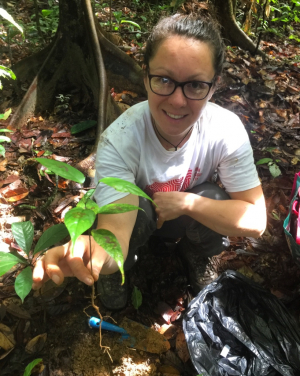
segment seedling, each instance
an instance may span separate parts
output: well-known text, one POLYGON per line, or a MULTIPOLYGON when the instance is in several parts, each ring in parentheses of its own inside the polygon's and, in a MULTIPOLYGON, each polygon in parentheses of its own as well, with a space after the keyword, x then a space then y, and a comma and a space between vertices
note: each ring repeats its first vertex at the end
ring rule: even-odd
POLYGON ((277 164, 276 165, 277 160, 274 161, 273 159, 269 158, 262 158, 264 159, 260 159, 256 164, 257 165, 267 164, 269 168, 269 170, 272 176, 275 178, 281 175, 281 171, 277 164))
MULTIPOLYGON (((21 273, 17 276, 15 283, 15 289, 17 294, 23 301, 30 291, 32 283, 32 270, 36 260, 35 255, 46 250, 65 238, 69 234, 71 238, 71 254, 73 254, 76 241, 80 235, 91 228, 95 221, 97 214, 115 214, 142 209, 136 206, 128 204, 110 204, 100 207, 91 199, 96 189, 90 189, 79 202, 76 207, 67 212, 64 219, 65 224, 61 224, 55 225, 48 229, 41 237, 33 250, 31 251, 34 233, 33 225, 30 221, 12 224, 12 231, 16 241, 20 247, 25 252, 26 258, 16 252, 6 253, 0 251, 0 275, 3 275, 13 267, 20 263, 22 269, 21 273)), ((124 262, 123 253, 120 245, 117 239, 113 233, 105 229, 100 229, 96 230, 92 230, 91 234, 96 242, 115 260, 122 274, 122 285, 125 279, 123 266, 124 262)), ((85 179, 84 175, 77 169, 65 163, 44 158, 36 158, 36 161, 51 170, 54 174, 62 177, 82 184, 85 179)), ((151 198, 135 185, 118 178, 107 177, 99 180, 99 183, 103 183, 112 187, 117 191, 126 192, 147 198, 153 202, 151 198)))
POLYGON ((35 263, 35 255, 40 252, 42 254, 49 248, 65 238, 68 234, 68 230, 64 224, 55 225, 46 230, 40 238, 33 250, 32 251, 32 246, 34 234, 34 229, 32 224, 29 220, 25 222, 15 223, 12 224, 12 232, 17 243, 21 249, 25 253, 24 257, 15 251, 8 253, 0 251, 0 275, 4 274, 14 267, 20 264, 21 271, 16 278, 15 283, 15 290, 17 295, 21 298, 22 302, 29 293, 32 285, 32 268, 35 263))

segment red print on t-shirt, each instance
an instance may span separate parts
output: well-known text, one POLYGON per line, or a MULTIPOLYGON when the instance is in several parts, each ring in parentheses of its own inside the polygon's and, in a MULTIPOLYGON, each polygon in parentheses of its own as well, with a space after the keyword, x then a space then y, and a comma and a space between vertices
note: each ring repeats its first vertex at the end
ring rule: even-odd
MULTIPOLYGON (((149 185, 146 186, 145 191, 151 198, 155 192, 162 192, 181 191, 185 191, 189 186, 191 181, 192 173, 192 169, 189 169, 187 174, 185 178, 183 177, 166 182, 162 183, 158 182, 154 182, 153 184, 149 185)), ((200 169, 196 167, 193 182, 194 182, 201 176, 200 169)))

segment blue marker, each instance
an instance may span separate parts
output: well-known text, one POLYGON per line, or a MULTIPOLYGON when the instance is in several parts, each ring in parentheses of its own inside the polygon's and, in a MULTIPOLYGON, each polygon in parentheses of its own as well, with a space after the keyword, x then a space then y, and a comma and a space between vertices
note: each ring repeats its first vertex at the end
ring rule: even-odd
MULTIPOLYGON (((128 339, 129 337, 129 335, 126 330, 120 327, 102 320, 101 327, 103 330, 107 330, 115 332, 122 334, 122 339, 128 339)), ((91 317, 88 322, 89 326, 92 328, 100 329, 99 328, 101 320, 100 319, 95 317, 91 317)))

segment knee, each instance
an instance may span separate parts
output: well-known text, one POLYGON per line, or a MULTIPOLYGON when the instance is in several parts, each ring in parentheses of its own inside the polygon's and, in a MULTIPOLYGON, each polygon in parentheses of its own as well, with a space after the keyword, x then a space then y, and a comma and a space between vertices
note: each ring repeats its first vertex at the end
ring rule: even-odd
POLYGON ((229 200, 230 196, 226 193, 224 189, 221 188, 216 184, 209 182, 205 182, 203 183, 198 185, 187 191, 196 194, 200 196, 216 200, 229 200))

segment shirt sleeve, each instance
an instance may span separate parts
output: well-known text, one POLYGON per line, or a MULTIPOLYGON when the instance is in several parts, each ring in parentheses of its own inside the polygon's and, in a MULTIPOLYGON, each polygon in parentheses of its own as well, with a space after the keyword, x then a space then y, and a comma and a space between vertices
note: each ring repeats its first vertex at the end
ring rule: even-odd
MULTIPOLYGON (((96 165, 96 172, 95 179, 96 183, 101 179, 105 177, 114 177, 123 179, 127 181, 135 184, 135 180, 134 173, 130 170, 118 151, 116 149, 107 139, 102 139, 99 145, 97 150, 96 165)), ((111 203, 124 197, 130 194, 129 193, 116 191, 115 189, 103 183, 99 183, 97 187, 94 196, 96 201, 99 206, 102 206, 111 203)))
POLYGON ((239 192, 254 188, 260 185, 260 181, 257 172, 256 167, 254 163, 253 152, 248 135, 242 123, 239 118, 235 115, 235 121, 227 135, 226 139, 223 146, 224 150, 223 155, 218 167, 218 171, 220 179, 227 192, 239 192))

